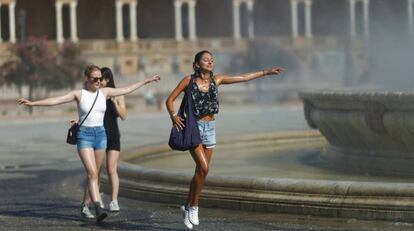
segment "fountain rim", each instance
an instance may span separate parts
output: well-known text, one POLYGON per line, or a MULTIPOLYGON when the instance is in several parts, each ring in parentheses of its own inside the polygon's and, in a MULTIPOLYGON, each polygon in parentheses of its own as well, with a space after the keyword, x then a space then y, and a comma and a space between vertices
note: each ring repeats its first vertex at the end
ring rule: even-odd
MULTIPOLYGON (((298 193, 321 194, 351 196, 389 196, 414 197, 414 184, 410 183, 375 182, 365 181, 349 181, 310 179, 288 178, 255 177, 247 176, 223 176, 216 174, 212 174, 208 176, 205 185, 213 187, 225 187, 243 190, 248 190, 275 191, 289 193, 298 193)), ((142 180, 158 182, 167 182, 175 184, 188 184, 194 174, 159 169, 147 168, 127 162, 137 156, 149 155, 167 152, 172 152, 167 144, 156 144, 143 147, 134 148, 129 150, 123 155, 118 167, 119 173, 125 177, 129 178, 133 178, 137 177, 142 180)), ((307 138, 323 138, 317 131, 299 131, 300 132, 282 132, 248 135, 229 138, 221 143, 226 143, 237 142, 255 139, 270 139, 274 138, 281 139, 290 139, 303 138, 305 132, 307 138)), ((175 154, 185 154, 188 152, 175 152, 175 154)), ((291 145, 294 147, 297 143, 291 145)))
MULTIPOLYGON (((210 175, 207 180, 201 196, 201 203, 207 207, 253 211, 297 214, 334 217, 364 219, 371 220, 414 221, 414 184, 404 183, 392 183, 362 182, 290 179, 277 179, 254 177, 234 177, 210 175)), ((174 204, 179 204, 185 200, 188 191, 188 187, 192 174, 145 168, 125 162, 133 153, 124 152, 118 168, 118 173, 120 177, 120 191, 118 195, 134 199, 174 204)), ((170 149, 166 144, 157 144, 139 148, 141 153, 147 153, 170 149)), ((292 138, 299 137, 301 132, 286 132, 263 136, 267 137, 288 137, 292 138)), ((110 192, 107 176, 103 176, 102 181, 105 191, 110 192)), ((321 137, 317 131, 306 131, 306 138, 312 133, 314 137, 321 137)), ((250 138, 245 136, 241 140, 250 138)))
POLYGON ((331 89, 324 89, 326 90, 304 91, 299 93, 299 98, 305 103, 305 107, 309 107, 324 110, 366 110, 366 108, 375 107, 381 107, 379 108, 393 111, 412 112, 414 109, 413 105, 414 99, 414 92, 383 91, 370 91, 364 92, 349 90, 337 89, 339 90, 331 89))
POLYGON ((403 98, 414 98, 414 92, 408 91, 397 91, 375 90, 367 90, 351 89, 347 89, 339 88, 337 89, 324 89, 305 91, 299 92, 299 95, 302 99, 304 96, 323 97, 360 97, 369 99, 378 98, 388 97, 403 98))

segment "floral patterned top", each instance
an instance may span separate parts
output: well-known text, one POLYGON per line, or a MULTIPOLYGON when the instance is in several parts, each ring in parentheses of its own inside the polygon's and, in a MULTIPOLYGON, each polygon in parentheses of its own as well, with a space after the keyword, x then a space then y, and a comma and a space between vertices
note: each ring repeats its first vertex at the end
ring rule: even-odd
POLYGON ((191 91, 194 104, 194 115, 199 118, 205 115, 213 114, 217 114, 219 110, 218 93, 218 89, 214 79, 212 77, 211 79, 208 92, 205 92, 201 90, 200 90, 195 80, 196 79, 193 79, 192 84, 192 91, 191 91))

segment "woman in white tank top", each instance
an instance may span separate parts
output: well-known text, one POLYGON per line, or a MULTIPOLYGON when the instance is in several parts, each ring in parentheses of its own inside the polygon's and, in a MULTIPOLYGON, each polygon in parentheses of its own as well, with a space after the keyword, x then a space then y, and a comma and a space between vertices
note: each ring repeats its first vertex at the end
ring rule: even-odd
POLYGON ((100 202, 100 197, 98 183, 98 170, 95 156, 104 156, 105 152, 107 139, 103 125, 103 120, 106 108, 106 98, 129 94, 148 83, 160 81, 160 77, 157 75, 149 77, 142 81, 137 82, 121 88, 100 88, 100 83, 102 79, 100 68, 94 65, 88 65, 84 71, 85 81, 85 88, 80 90, 74 90, 62 96, 48 98, 36 101, 32 101, 25 99, 18 99, 18 105, 35 106, 52 106, 76 101, 78 106, 79 120, 81 122, 91 108, 96 96, 98 95, 96 102, 92 110, 82 125, 79 129, 77 140, 77 145, 78 153, 86 171, 88 182, 88 186, 91 199, 95 206, 96 216, 97 221, 101 221, 107 217, 106 213, 101 207, 100 202))

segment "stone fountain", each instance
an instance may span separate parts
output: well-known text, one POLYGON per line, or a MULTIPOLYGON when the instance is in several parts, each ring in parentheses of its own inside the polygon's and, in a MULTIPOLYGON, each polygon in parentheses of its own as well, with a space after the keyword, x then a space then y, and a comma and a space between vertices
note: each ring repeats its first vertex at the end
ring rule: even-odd
POLYGON ((382 176, 401 176, 414 177, 414 94, 397 92, 381 92, 364 93, 340 91, 320 91, 316 92, 301 93, 300 96, 304 103, 305 117, 310 127, 319 130, 329 143, 326 150, 320 155, 330 163, 332 167, 343 171, 382 176))

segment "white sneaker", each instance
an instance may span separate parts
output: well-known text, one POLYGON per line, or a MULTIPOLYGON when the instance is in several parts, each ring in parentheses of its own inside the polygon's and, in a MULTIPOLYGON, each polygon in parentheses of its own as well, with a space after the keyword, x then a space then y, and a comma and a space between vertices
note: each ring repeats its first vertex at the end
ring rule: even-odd
POLYGON ((188 217, 190 222, 194 225, 199 225, 198 211, 198 207, 196 207, 190 206, 189 209, 188 214, 189 212, 189 217, 188 217))
POLYGON ((94 219, 95 217, 91 212, 87 204, 82 204, 81 213, 82 217, 90 219, 94 219))
POLYGON ((189 220, 189 212, 186 210, 184 205, 180 207, 181 213, 182 213, 182 217, 184 224, 187 228, 191 230, 192 228, 193 230, 193 226, 192 224, 189 220))
POLYGON ((118 201, 116 200, 114 200, 110 202, 109 207, 109 211, 113 212, 117 212, 120 211, 120 206, 119 208, 118 201))
POLYGON ((102 199, 103 194, 101 194, 99 200, 100 206, 103 210, 105 207, 105 206, 102 199))

